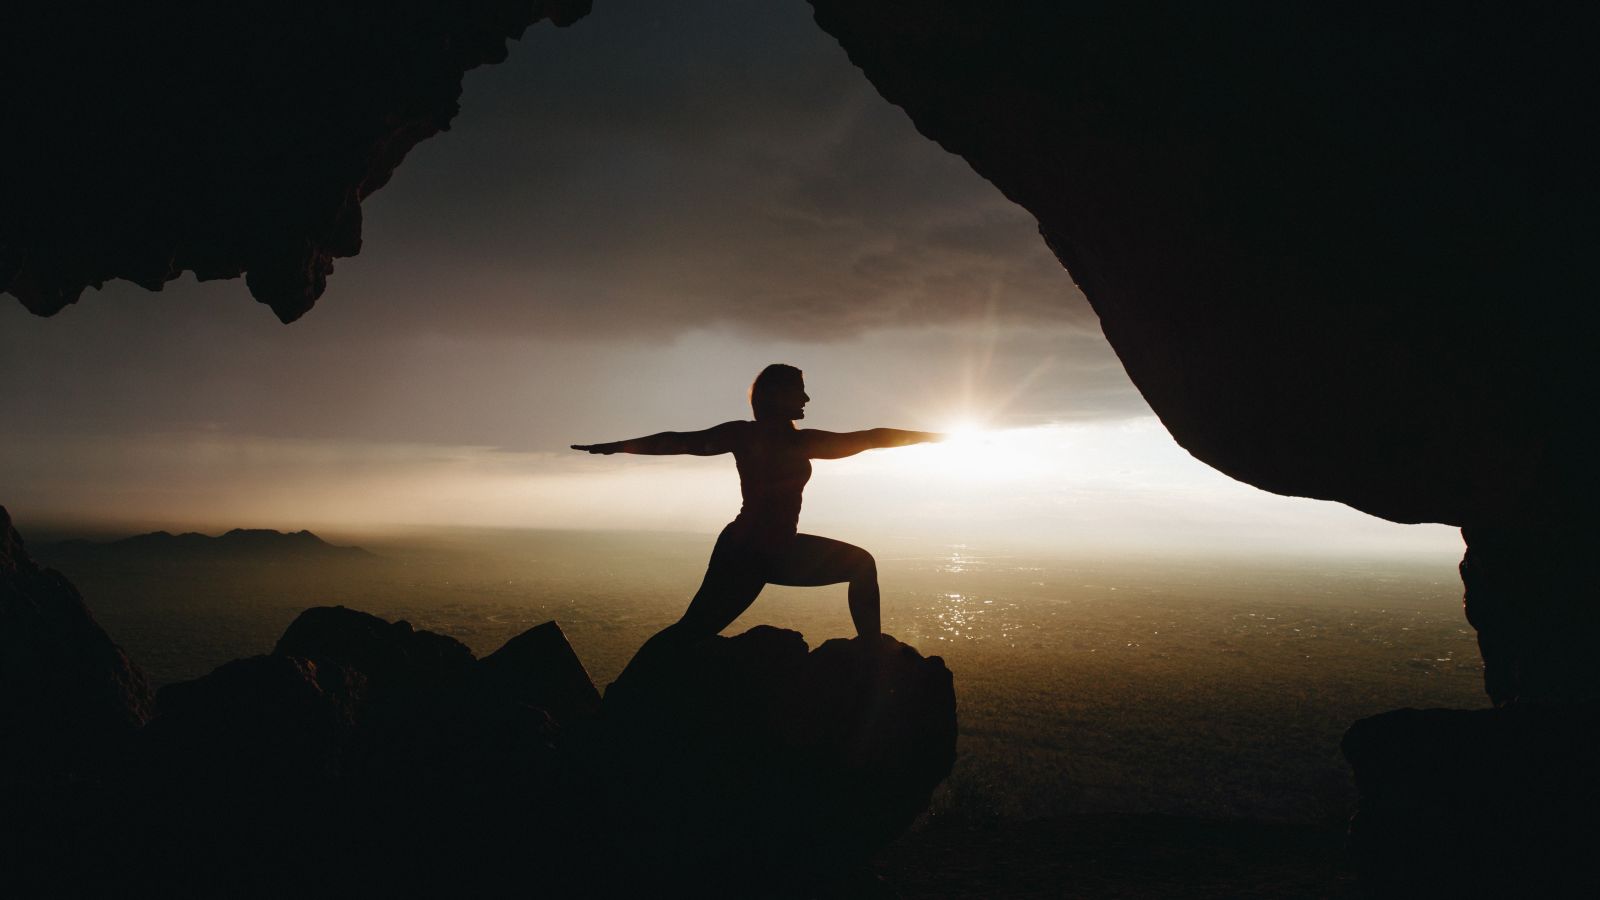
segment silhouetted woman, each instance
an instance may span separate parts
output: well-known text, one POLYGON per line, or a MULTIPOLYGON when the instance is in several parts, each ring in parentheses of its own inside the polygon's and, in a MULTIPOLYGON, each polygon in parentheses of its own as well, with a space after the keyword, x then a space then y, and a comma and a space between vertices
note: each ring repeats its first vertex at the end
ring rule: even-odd
POLYGON ((763 369, 749 389, 755 421, 731 421, 698 432, 667 432, 612 443, 572 446, 591 453, 680 454, 707 456, 732 452, 739 472, 743 504, 738 515, 718 537, 702 584, 682 618, 650 640, 652 645, 684 643, 719 633, 745 611, 766 584, 816 586, 848 581, 848 607, 858 634, 875 638, 880 632, 880 600, 875 561, 867 551, 842 541, 796 532, 803 491, 812 471, 810 460, 845 458, 869 449, 901 446, 941 439, 940 434, 884 428, 845 433, 795 428, 794 421, 803 418, 808 400, 799 368, 776 363, 763 369))

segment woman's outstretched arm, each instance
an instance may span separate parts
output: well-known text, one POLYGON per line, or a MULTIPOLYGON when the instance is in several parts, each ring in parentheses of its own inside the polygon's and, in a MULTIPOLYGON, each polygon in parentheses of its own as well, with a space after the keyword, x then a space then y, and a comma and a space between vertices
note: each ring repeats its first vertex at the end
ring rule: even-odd
POLYGON ((571 445, 572 449, 598 454, 626 453, 648 455, 688 455, 707 456, 731 452, 746 423, 734 421, 703 430, 691 432, 663 432, 647 436, 606 443, 586 445, 571 445))
POLYGON ((848 457, 869 449, 896 447, 943 440, 945 436, 941 433, 916 431, 888 428, 877 428, 855 432, 841 433, 810 429, 801 432, 807 442, 807 455, 812 458, 823 459, 834 459, 848 457))

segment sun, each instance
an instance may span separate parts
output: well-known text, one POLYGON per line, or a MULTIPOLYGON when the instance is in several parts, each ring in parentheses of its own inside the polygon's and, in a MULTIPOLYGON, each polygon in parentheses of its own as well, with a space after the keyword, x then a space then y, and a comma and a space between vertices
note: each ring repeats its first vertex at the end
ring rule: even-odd
POLYGON ((978 420, 969 417, 952 421, 940 430, 945 436, 944 440, 930 446, 927 462, 930 468, 942 474, 970 477, 983 477, 999 461, 994 458, 996 447, 995 435, 978 420))
POLYGON ((982 436, 986 430, 984 424, 973 418, 962 418, 949 421, 939 431, 946 436, 944 443, 962 443, 971 441, 982 436))
POLYGON ((939 441, 907 448, 895 461, 897 470, 940 480, 953 479, 987 481, 1002 476, 1014 462, 1000 431, 992 430, 980 419, 967 416, 948 420, 936 431, 944 437, 939 441))

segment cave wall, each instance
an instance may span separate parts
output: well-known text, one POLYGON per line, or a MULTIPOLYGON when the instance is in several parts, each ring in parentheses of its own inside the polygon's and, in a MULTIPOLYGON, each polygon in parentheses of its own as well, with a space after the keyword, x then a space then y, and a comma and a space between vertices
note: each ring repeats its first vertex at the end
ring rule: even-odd
POLYGON ((121 277, 153 291, 188 270, 202 280, 246 275, 251 294, 287 323, 306 312, 323 292, 335 258, 355 255, 361 244, 361 201, 386 183, 412 146, 450 126, 466 70, 505 59, 508 42, 542 19, 566 26, 589 11, 591 0, 401 0, 376 4, 259 0, 222 3, 119 3, 106 0, 20 0, 0 8, 0 293, 10 293, 36 314, 49 315, 76 301, 84 289, 121 277))
POLYGON ((1594 425, 1595 373, 1587 355, 1596 275, 1587 257, 1595 238, 1594 116, 1600 72, 1590 62, 1600 31, 1590 8, 1526 9, 1494 4, 1355 9, 1340 5, 1074 2, 989 5, 942 0, 811 0, 817 23, 834 36, 884 97, 905 109, 920 131, 956 154, 1039 219, 1041 233, 1088 297, 1131 378, 1180 445, 1232 477, 1278 493, 1336 500, 1394 521, 1564 528, 1582 518, 1598 494, 1584 436, 1594 425))

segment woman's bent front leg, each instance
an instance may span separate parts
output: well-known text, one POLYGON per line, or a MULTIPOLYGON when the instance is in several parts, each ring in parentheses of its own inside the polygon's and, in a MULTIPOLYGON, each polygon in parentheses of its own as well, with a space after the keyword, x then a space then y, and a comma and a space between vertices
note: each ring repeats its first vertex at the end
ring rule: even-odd
POLYGON ((881 633, 880 596, 875 560, 870 553, 861 548, 841 541, 808 534, 797 534, 785 552, 781 555, 767 580, 771 583, 790 586, 818 586, 848 581, 848 605, 853 624, 861 637, 875 637, 881 633))

